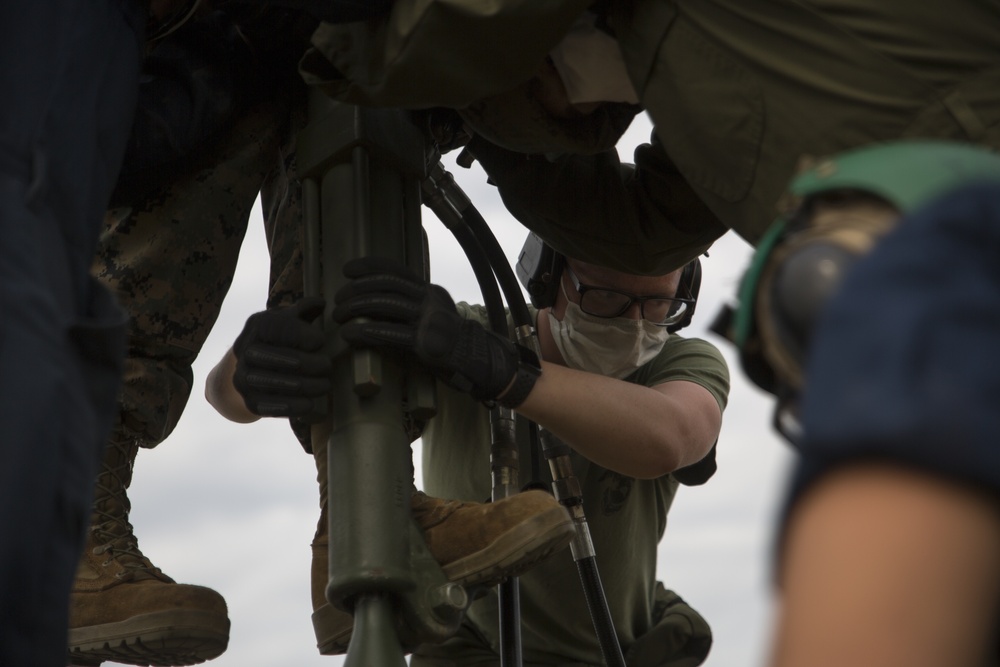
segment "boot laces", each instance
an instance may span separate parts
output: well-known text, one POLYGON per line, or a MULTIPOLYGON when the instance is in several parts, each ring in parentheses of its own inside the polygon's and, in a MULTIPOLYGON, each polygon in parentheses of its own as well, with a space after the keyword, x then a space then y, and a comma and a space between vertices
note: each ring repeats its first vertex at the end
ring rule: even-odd
POLYGON ((126 491, 131 482, 134 461, 139 445, 137 438, 125 437, 112 437, 108 443, 108 449, 97 482, 91 529, 96 546, 94 554, 106 554, 105 565, 115 560, 124 570, 116 574, 118 578, 127 580, 148 579, 172 580, 150 562, 139 549, 132 524, 128 520, 131 507, 126 491))

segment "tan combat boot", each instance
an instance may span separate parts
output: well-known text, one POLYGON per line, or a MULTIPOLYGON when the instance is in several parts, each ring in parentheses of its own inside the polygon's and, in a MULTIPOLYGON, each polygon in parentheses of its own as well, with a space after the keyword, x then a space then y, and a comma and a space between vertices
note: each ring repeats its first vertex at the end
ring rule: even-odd
MULTIPOLYGON (((505 577, 519 575, 567 545, 571 540, 575 531, 570 515, 548 492, 538 490, 526 491, 494 503, 479 503, 442 500, 415 490, 411 498, 411 513, 422 531, 431 555, 438 561, 449 580, 467 586, 495 586, 505 577)), ((326 447, 315 447, 321 506, 320 517, 312 547, 311 587, 314 612, 312 618, 319 651, 325 656, 346 653, 353 628, 353 616, 334 608, 324 597, 328 578, 328 548, 326 447)))
POLYGON ((137 439, 124 436, 119 427, 109 440, 97 485, 89 533, 73 587, 70 604, 69 665, 98 665, 103 661, 140 665, 173 666, 197 664, 216 657, 226 650, 230 625, 224 598, 209 588, 177 583, 152 564, 139 549, 128 516, 131 505, 125 493, 131 481, 133 464, 139 446, 137 439))

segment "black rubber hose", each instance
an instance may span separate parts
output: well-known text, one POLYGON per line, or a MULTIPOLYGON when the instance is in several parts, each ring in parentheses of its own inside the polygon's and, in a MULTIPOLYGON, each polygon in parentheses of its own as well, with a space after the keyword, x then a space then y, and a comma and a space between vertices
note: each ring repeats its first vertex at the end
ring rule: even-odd
POLYGON ((439 164, 432 171, 432 177, 437 181, 439 189, 444 189, 455 208, 474 235, 485 252, 505 298, 515 326, 533 325, 522 290, 502 248, 483 217, 455 181, 453 176, 439 164))
POLYGON ((604 591, 594 556, 588 556, 577 561, 578 569, 596 633, 604 658, 607 667, 622 667, 626 666, 614 628, 604 591))
POLYGON ((465 254, 475 275, 483 297, 491 330, 505 337, 508 335, 506 318, 501 295, 489 256, 466 222, 463 216, 453 209, 439 188, 423 187, 424 202, 435 214, 453 235, 465 254))

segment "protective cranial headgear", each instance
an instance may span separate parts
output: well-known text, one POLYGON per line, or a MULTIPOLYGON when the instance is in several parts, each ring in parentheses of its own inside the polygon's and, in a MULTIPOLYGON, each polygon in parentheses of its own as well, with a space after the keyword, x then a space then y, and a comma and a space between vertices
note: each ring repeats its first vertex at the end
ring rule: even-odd
POLYGON ((1000 153, 972 145, 937 141, 904 141, 856 149, 814 164, 792 181, 783 212, 762 240, 740 286, 739 305, 717 328, 739 347, 744 370, 756 384, 780 398, 775 422, 781 432, 793 440, 795 404, 803 385, 803 364, 818 317, 850 267, 896 225, 900 216, 953 189, 977 181, 1000 182, 1000 153))

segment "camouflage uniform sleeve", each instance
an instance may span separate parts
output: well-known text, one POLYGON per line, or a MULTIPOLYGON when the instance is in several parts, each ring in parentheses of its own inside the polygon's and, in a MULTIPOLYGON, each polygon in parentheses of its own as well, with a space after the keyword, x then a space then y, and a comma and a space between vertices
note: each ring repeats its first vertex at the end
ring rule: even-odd
POLYGON ((519 221, 564 254, 626 272, 649 274, 662 274, 678 268, 704 252, 727 229, 697 196, 680 174, 657 141, 640 146, 635 153, 635 164, 622 163, 615 150, 589 155, 567 155, 551 160, 539 155, 525 155, 509 151, 477 137, 470 143, 470 151, 480 162, 499 191, 506 206, 519 221))

